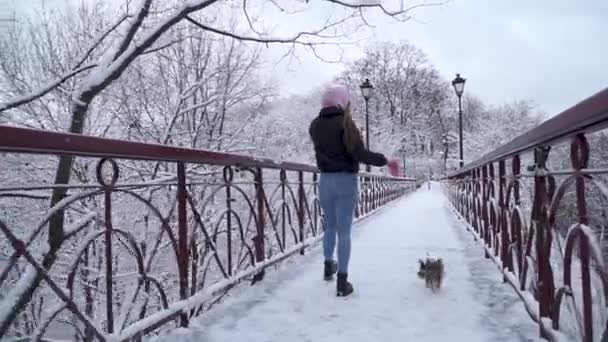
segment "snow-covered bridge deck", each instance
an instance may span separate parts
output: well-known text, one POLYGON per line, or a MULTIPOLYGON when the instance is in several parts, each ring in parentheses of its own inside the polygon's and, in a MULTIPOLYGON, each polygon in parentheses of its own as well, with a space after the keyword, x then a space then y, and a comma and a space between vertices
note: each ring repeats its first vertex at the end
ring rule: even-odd
POLYGON ((532 341, 537 339, 538 329, 526 313, 523 305, 511 287, 502 281, 502 276, 492 261, 484 258, 482 247, 458 220, 437 184, 430 191, 426 185, 415 193, 386 206, 376 214, 357 225, 354 234, 350 275, 356 291, 351 297, 335 298, 335 282, 327 283, 322 280, 322 256, 318 247, 304 259, 283 264, 278 271, 270 273, 263 283, 231 292, 229 296, 209 313, 193 321, 190 328, 174 330, 167 335, 154 338, 155 341, 349 341, 532 341), (428 253, 443 258, 446 264, 446 277, 443 289, 433 294, 416 275, 419 259, 428 253))

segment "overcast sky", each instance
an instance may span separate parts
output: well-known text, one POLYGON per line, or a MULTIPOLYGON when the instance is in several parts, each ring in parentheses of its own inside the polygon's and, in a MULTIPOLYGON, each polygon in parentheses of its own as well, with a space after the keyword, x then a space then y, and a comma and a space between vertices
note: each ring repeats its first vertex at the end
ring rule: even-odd
MULTIPOLYGON (((551 116, 556 114, 585 98, 608 86, 608 0, 573 1, 569 0, 515 0, 501 1, 479 0, 454 0, 441 8, 429 8, 416 12, 417 20, 401 24, 380 16, 375 16, 375 39, 397 41, 405 38, 424 51, 446 79, 451 80, 457 71, 467 78, 465 92, 473 93, 489 104, 499 104, 503 102, 521 99, 532 100, 551 116)), ((301 56, 301 64, 293 64, 289 76, 284 78, 283 92, 301 92, 323 83, 341 70, 340 66, 324 64, 313 56, 301 56)), ((348 48, 348 53, 353 59, 361 54, 361 48, 348 48)))
MULTIPOLYGON (((426 8, 415 12, 416 20, 401 24, 380 14, 367 17, 375 27, 369 39, 398 41, 406 39, 424 51, 446 79, 451 80, 457 71, 468 80, 464 92, 473 93, 487 103, 494 104, 523 99, 532 100, 550 115, 554 115, 583 99, 608 86, 608 0, 510 0, 506 1, 486 0, 453 0, 442 7, 426 8)), ((281 94, 305 93, 330 79, 342 70, 342 65, 327 64, 312 55, 299 52, 299 60, 272 66, 267 72, 279 81, 281 94)), ((308 13, 299 17, 283 17, 282 23, 273 25, 282 28, 277 34, 286 34, 287 30, 311 29, 329 10, 317 7, 318 13, 308 13)), ((363 43, 358 46, 346 46, 346 58, 352 60, 362 55, 363 43)), ((37 1, 0 0, 0 11, 12 4, 29 5, 37 1)), ((60 4, 79 0, 45 0, 47 4, 60 4)), ((282 48, 274 46, 268 49, 270 55, 279 55, 282 48)), ((263 13, 263 17, 274 19, 272 15, 263 13)), ((331 51, 325 50, 325 56, 331 56, 331 51)), ((404 0, 406 5, 412 1, 404 0)))

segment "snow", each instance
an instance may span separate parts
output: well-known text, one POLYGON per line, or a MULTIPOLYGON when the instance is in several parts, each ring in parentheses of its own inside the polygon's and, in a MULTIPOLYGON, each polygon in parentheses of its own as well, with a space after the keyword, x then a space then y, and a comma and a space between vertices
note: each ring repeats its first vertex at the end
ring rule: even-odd
MULTIPOLYGON (((525 329, 531 333, 526 333, 526 337, 533 336, 531 332, 540 329, 531 321, 540 322, 544 330, 554 342, 568 341, 567 337, 562 333, 553 329, 551 320, 547 318, 540 318, 539 305, 533 295, 528 291, 522 291, 519 287, 520 282, 516 276, 506 268, 499 267, 499 271, 501 271, 510 286, 509 293, 505 292, 497 296, 497 291, 494 289, 490 292, 494 299, 512 297, 511 301, 506 299, 502 305, 495 306, 499 309, 487 317, 496 320, 497 324, 500 324, 501 320, 511 319, 515 316, 511 313, 507 314, 501 309, 506 305, 513 305, 516 301, 521 307, 521 302, 526 310, 521 312, 527 316, 527 322, 523 319, 519 322, 515 323, 513 331, 518 333, 525 329), (500 315, 504 317, 499 319, 500 315)), ((485 250, 493 262, 489 264, 489 268, 483 270, 480 274, 486 276, 492 274, 492 269, 502 264, 501 260, 493 254, 493 250, 486 246, 483 246, 483 250, 485 250)), ((462 217, 456 211, 454 215, 460 218, 461 221, 453 224, 463 226, 462 232, 466 226, 469 231, 467 234, 473 234, 479 243, 478 246, 482 246, 482 238, 474 231, 473 227, 467 224, 462 217)), ((528 276, 534 276, 535 273, 533 260, 528 260, 528 276)), ((514 317, 519 317, 522 315, 518 315, 514 317)), ((481 283, 477 280, 476 283, 481 283)))
POLYGON ((533 316, 537 322, 540 316, 538 305, 538 303, 532 294, 528 291, 521 291, 519 288, 519 281, 515 275, 509 271, 505 271, 505 276, 507 280, 513 287, 516 292, 520 297, 524 304, 529 314, 533 316))
POLYGON ((584 224, 580 224, 581 229, 582 233, 586 236, 589 244, 593 259, 597 262, 600 269, 605 269, 605 265, 602 254, 601 247, 598 242, 592 229, 588 226, 584 224))
POLYGON ((17 304, 17 302, 27 291, 31 286, 37 276, 37 272, 34 266, 28 265, 25 272, 11 290, 5 296, 0 303, 0 321, 5 322, 12 313, 17 304))
POLYGON ((89 212, 80 219, 64 229, 64 232, 65 236, 69 236, 77 233, 89 224, 89 222, 96 218, 98 213, 94 212, 89 212))
POLYGON ((507 284, 502 282, 502 275, 490 259, 483 258, 483 249, 451 212, 448 203, 435 183, 430 191, 422 186, 419 191, 379 211, 377 215, 356 225, 353 235, 353 250, 349 277, 355 288, 355 293, 347 298, 335 298, 335 282, 322 282, 322 257, 318 245, 305 257, 281 265, 278 271, 268 272, 264 281, 255 286, 237 290, 206 314, 193 320, 189 329, 178 329, 149 340, 182 342, 197 341, 349 341, 538 341, 538 327, 527 314, 515 291, 507 284), (424 258, 427 254, 442 257, 446 266, 446 277, 442 290, 433 294, 417 276, 419 258, 424 258))
MULTIPOLYGON (((571 241, 573 235, 577 230, 583 235, 578 238, 586 237, 590 248, 591 258, 590 263, 591 267, 596 266, 599 272, 591 272, 592 310, 593 332, 594 340, 600 340, 605 327, 606 308, 604 296, 604 288, 603 279, 606 275, 600 270, 605 270, 605 262, 602 255, 601 248, 593 231, 590 227, 584 224, 576 223, 569 227, 567 236, 564 238, 558 235, 556 240, 565 246, 565 241, 571 241)), ((570 336, 579 336, 582 330, 583 304, 582 275, 582 264, 577 252, 580 241, 573 241, 575 247, 571 256, 571 281, 572 287, 567 287, 571 292, 571 296, 564 297, 564 303, 560 317, 560 327, 568 332, 570 336)), ((564 280, 563 269, 563 250, 558 243, 558 262, 560 267, 555 269, 555 276, 560 282, 564 280)))
MULTIPOLYGON (((32 336, 32 341, 37 341, 42 339, 46 329, 53 319, 55 319, 56 315, 66 308, 66 304, 62 303, 51 309, 48 312, 49 314, 43 322, 39 324, 36 330, 32 336)), ((46 338, 43 340, 47 341, 50 339, 46 338)))
MULTIPOLYGON (((183 19, 184 16, 192 12, 206 7, 212 4, 214 1, 204 0, 193 0, 183 5, 176 11, 164 17, 152 28, 144 32, 141 37, 138 44, 130 44, 128 48, 117 57, 115 57, 118 50, 118 45, 113 49, 107 51, 100 59, 98 65, 86 78, 78 91, 73 95, 73 102, 79 102, 78 105, 87 105, 79 101, 80 95, 86 92, 97 88, 101 86, 116 73, 120 74, 122 68, 131 63, 133 56, 141 53, 141 46, 150 46, 159 38, 161 34, 174 25, 174 21, 178 18, 183 19)), ((124 30, 132 28, 130 26, 124 30)))
MULTIPOLYGON (((78 199, 88 197, 94 195, 100 191, 96 189, 81 192, 70 195, 65 197, 59 201, 52 207, 48 210, 43 218, 25 241, 27 247, 34 240, 43 229, 53 215, 54 215, 59 211, 65 209, 67 205, 78 199)), ((69 229, 74 229, 73 227, 69 229)))
POLYGON ((23 198, 42 199, 47 199, 50 197, 50 193, 41 191, 36 192, 32 191, 11 191, 9 192, 3 192, 1 193, 2 197, 19 197, 23 198))
POLYGON ((175 302, 166 309, 158 312, 132 324, 120 332, 108 336, 107 339, 121 341, 130 338, 134 336, 143 330, 158 323, 179 312, 186 312, 191 309, 201 305, 207 301, 220 291, 226 288, 230 285, 235 284, 244 279, 259 272, 267 266, 277 262, 289 255, 294 254, 304 248, 318 241, 320 237, 312 237, 285 250, 284 253, 259 263, 232 277, 214 284, 201 291, 187 299, 175 302))

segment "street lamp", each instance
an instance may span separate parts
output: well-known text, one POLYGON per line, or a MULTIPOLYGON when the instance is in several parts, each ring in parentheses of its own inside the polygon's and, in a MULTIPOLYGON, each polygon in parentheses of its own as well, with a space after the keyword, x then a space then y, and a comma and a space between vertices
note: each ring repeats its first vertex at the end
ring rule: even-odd
POLYGON ((462 111, 461 100, 466 80, 459 75, 461 74, 456 74, 456 78, 452 82, 455 92, 458 98, 459 108, 459 136, 460 164, 461 169, 464 165, 463 158, 463 143, 462 120, 462 111))
MULTIPOLYGON (((366 117, 366 147, 369 151, 369 116, 368 103, 372 93, 374 86, 370 83, 369 79, 366 78, 364 82, 360 86, 363 97, 365 101, 366 117)), ((367 172, 370 172, 371 169, 369 163, 366 167, 367 172)))

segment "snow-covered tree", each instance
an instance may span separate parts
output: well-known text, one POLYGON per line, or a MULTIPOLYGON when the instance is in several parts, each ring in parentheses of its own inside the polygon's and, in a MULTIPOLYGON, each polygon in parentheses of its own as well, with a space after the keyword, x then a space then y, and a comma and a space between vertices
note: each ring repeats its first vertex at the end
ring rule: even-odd
MULTIPOLYGON (((423 2, 406 9, 392 10, 381 4, 327 0, 314 2, 294 0, 279 2, 271 0, 261 2, 209 0, 174 1, 135 0, 122 2, 83 1, 63 9, 45 9, 35 18, 19 18, 0 39, 0 76, 2 87, 6 92, 0 99, 0 120, 14 124, 53 130, 225 150, 244 149, 238 134, 251 117, 256 117, 265 106, 273 88, 257 79, 256 70, 260 61, 259 46, 282 43, 290 48, 290 53, 306 49, 322 58, 319 48, 325 45, 339 45, 348 35, 366 25, 365 10, 377 10, 396 19, 406 21, 423 2), (296 17, 308 19, 307 25, 268 29, 271 22, 279 18, 285 23, 296 17)), ((49 242, 39 260, 43 268, 62 267, 71 254, 59 255, 59 251, 75 251, 78 241, 65 242, 87 224, 100 225, 102 221, 87 210, 98 206, 94 199, 76 201, 69 209, 63 208, 53 211, 44 235, 49 242), (78 213, 89 219, 84 223, 76 219, 78 213)), ((4 311, 0 321, 0 335, 4 336, 22 313, 26 327, 22 333, 27 337, 36 327, 27 308, 45 273, 30 267, 21 279, 18 289, 11 292, 14 297, 14 310, 4 311)), ((94 171, 88 161, 61 154, 52 178, 55 185, 90 182, 94 171)), ((146 166, 134 163, 124 166, 126 178, 153 179, 160 170, 173 174, 167 165, 146 166)), ((85 264, 88 270, 100 260, 102 245, 86 250, 85 264)), ((66 187, 56 186, 48 195, 52 208, 68 195, 66 187)), ((97 274, 86 272, 78 275, 87 288, 96 290, 97 274)), ((103 304, 103 299, 95 299, 90 293, 85 295, 88 315, 95 316, 94 306, 103 304)), ((76 328, 78 338, 89 339, 91 332, 68 321, 61 321, 76 328)), ((115 208, 118 217, 128 216, 127 207, 115 208)), ((133 265, 120 265, 116 254, 116 271, 124 271, 133 265)), ((53 168, 54 160, 47 160, 43 173, 53 168)), ((115 293, 115 303, 120 303, 125 293, 115 293)), ((166 209, 173 204, 169 200, 157 204, 166 209)), ((41 174, 27 174, 33 179, 39 179, 41 174)), ((45 292, 37 292, 37 296, 43 300, 45 292)))

